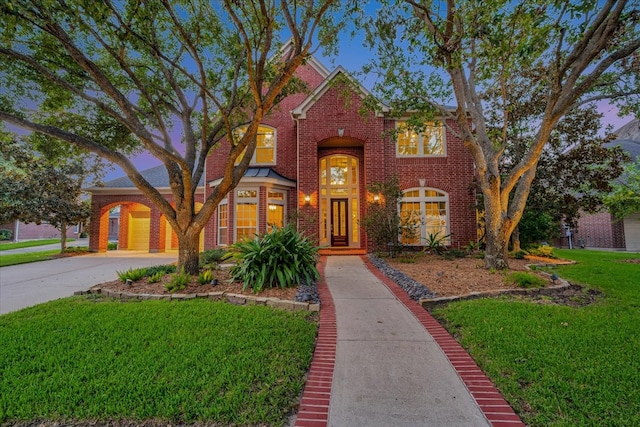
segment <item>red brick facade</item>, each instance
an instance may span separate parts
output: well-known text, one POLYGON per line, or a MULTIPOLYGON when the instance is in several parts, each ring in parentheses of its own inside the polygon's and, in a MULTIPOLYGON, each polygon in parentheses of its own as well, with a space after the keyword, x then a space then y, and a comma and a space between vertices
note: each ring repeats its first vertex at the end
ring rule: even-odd
MULTIPOLYGON (((398 176, 402 190, 432 188, 447 197, 447 229, 452 247, 461 247, 477 239, 475 205, 475 193, 472 187, 474 171, 472 158, 460 140, 447 128, 445 138, 446 154, 433 157, 402 158, 396 155, 396 143, 389 131, 395 128, 396 120, 388 115, 386 106, 380 105, 379 111, 362 114, 363 101, 366 91, 340 68, 331 73, 313 58, 297 71, 297 76, 307 82, 310 93, 296 94, 285 98, 261 124, 273 129, 275 137, 275 163, 249 166, 260 172, 253 175, 246 174, 236 189, 227 196, 225 211, 227 225, 224 237, 218 236, 219 211, 214 214, 203 231, 203 248, 215 248, 222 242, 233 242, 237 232, 238 191, 257 192, 252 201, 257 212, 253 226, 258 233, 266 231, 269 205, 274 202, 268 199, 269 192, 284 193, 285 218, 293 218, 300 229, 327 245, 339 215, 349 224, 346 245, 351 248, 370 250, 365 231, 358 223, 366 213, 367 199, 372 200, 366 189, 375 182, 382 182, 392 176, 398 176), (320 164, 340 161, 348 165, 349 187, 335 188, 321 184, 320 164)), ((175 242, 166 237, 170 230, 159 211, 140 195, 122 195, 94 192, 91 228, 91 250, 102 251, 107 249, 109 208, 121 204, 119 248, 131 248, 132 231, 128 224, 129 218, 140 217, 140 225, 146 220, 145 214, 130 215, 142 209, 149 212, 148 250, 152 252, 172 249, 175 242)), ((223 173, 229 143, 223 143, 207 157, 204 197, 208 197, 223 173)), ((447 122, 449 128, 456 130, 456 122, 447 122)))

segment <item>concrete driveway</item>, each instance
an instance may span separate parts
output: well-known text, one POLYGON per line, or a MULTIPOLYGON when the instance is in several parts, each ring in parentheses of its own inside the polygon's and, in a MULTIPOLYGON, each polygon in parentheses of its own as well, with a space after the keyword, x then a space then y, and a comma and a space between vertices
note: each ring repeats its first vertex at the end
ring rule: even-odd
POLYGON ((76 291, 89 289, 93 285, 117 279, 117 272, 131 268, 143 267, 170 263, 176 261, 178 256, 177 252, 151 254, 146 252, 130 251, 110 251, 103 253, 86 255, 5 267, 0 267, 0 314, 6 313, 44 302, 70 296, 76 291))

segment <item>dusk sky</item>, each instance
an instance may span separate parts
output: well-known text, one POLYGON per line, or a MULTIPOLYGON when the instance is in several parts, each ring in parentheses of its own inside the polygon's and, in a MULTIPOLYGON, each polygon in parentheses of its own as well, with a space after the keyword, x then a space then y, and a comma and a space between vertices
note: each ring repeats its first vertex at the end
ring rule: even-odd
MULTIPOLYGON (((345 35, 340 43, 340 50, 337 57, 330 58, 324 57, 320 51, 315 55, 330 71, 340 65, 350 72, 357 73, 367 61, 373 57, 374 53, 369 51, 362 46, 362 38, 353 40, 345 35)), ((633 116, 627 116, 622 118, 618 117, 618 111, 616 107, 611 105, 606 102, 599 103, 599 111, 603 114, 602 125, 604 130, 609 124, 615 130, 632 120, 633 116)), ((160 164, 160 161, 146 152, 134 158, 134 162, 140 171, 160 164)), ((114 165, 113 169, 105 178, 105 182, 125 175, 123 171, 118 167, 114 165)), ((370 85, 360 77, 356 77, 370 90, 370 85)))

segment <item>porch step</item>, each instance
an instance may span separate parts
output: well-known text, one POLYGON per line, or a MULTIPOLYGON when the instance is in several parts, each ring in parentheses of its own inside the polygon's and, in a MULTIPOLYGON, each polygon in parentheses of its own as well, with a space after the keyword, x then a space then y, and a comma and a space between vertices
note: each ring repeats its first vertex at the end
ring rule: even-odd
POLYGON ((322 256, 345 255, 366 255, 366 249, 358 248, 323 248, 319 250, 319 254, 322 256))

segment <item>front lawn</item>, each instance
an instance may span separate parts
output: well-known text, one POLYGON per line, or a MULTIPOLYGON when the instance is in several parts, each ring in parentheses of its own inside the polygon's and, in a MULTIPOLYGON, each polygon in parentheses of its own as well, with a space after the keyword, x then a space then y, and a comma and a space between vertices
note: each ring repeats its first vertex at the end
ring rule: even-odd
POLYGON ((317 326, 308 312, 287 312, 261 306, 233 306, 226 303, 196 300, 182 302, 168 301, 120 302, 97 296, 62 299, 0 316, 0 423, 25 420, 105 421, 116 420, 135 422, 152 419, 160 424, 197 422, 226 425, 283 425, 296 403, 303 386, 305 373, 310 364, 317 326))
POLYGON ((528 426, 640 426, 640 264, 623 261, 640 255, 619 253, 577 250, 556 251, 559 257, 579 261, 576 265, 562 266, 554 269, 557 274, 573 283, 584 284, 605 293, 594 304, 577 308, 509 298, 490 298, 459 302, 433 312, 458 339, 495 383, 528 426))
POLYGON ((0 254, 0 267, 43 261, 68 256, 81 255, 89 252, 87 247, 71 247, 66 249, 64 253, 61 253, 59 249, 54 250, 31 252, 16 254, 0 254))
MULTIPOLYGON (((23 248, 31 247, 35 247, 44 245, 55 244, 59 244, 61 240, 59 239, 42 239, 40 240, 30 240, 19 242, 0 242, 0 251, 23 248)), ((67 243, 76 240, 74 239, 67 239, 67 243)))

